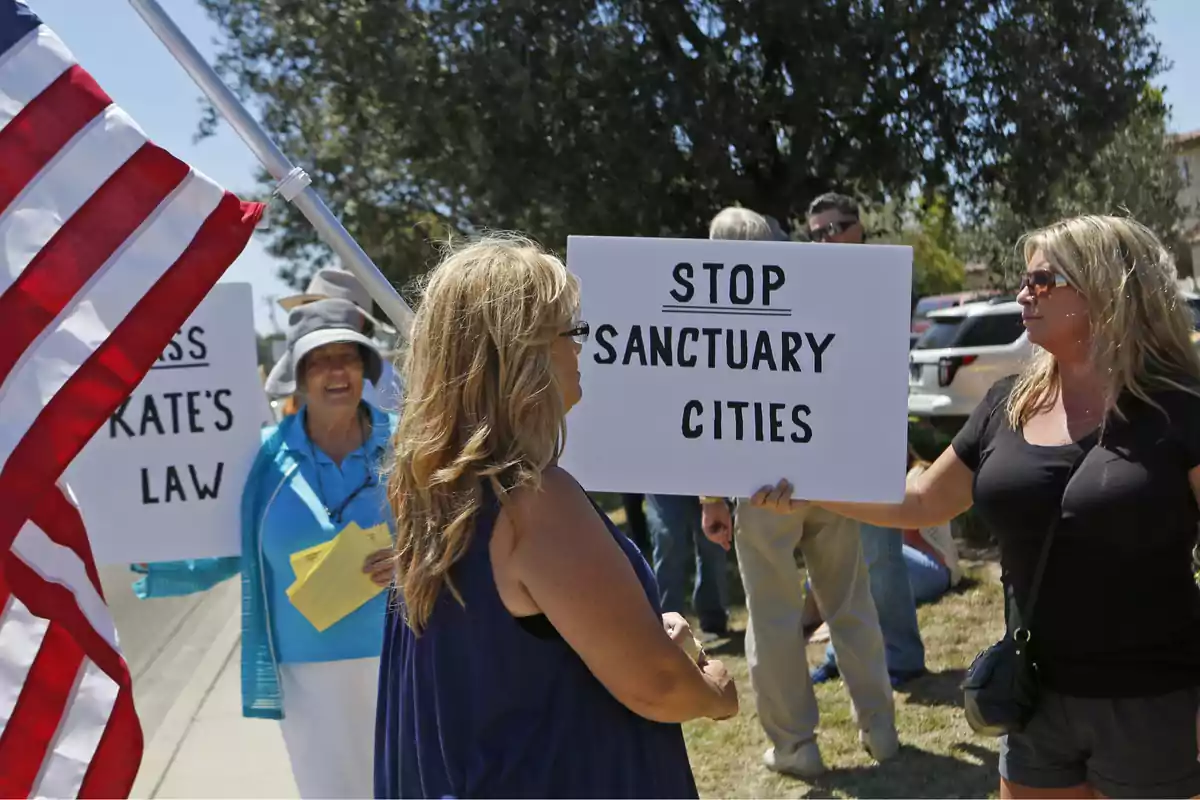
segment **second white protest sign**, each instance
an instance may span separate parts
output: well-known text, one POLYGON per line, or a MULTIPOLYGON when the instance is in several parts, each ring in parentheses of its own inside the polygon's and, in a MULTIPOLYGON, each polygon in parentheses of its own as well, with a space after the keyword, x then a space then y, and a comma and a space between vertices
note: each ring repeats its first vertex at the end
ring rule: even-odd
POLYGON ((78 498, 98 564, 126 563, 233 555, 240 553, 240 500, 245 480, 259 444, 267 406, 257 373, 251 285, 247 284, 218 284, 197 308, 138 387, 101 428, 67 470, 67 481, 78 498))
POLYGON ((871 502, 899 500, 903 491, 907 428, 907 366, 912 254, 910 247, 609 237, 569 237, 567 262, 582 284, 582 317, 592 329, 579 361, 584 399, 569 415, 567 445, 562 462, 589 491, 745 496, 785 476, 797 486, 797 495, 814 499, 871 502))

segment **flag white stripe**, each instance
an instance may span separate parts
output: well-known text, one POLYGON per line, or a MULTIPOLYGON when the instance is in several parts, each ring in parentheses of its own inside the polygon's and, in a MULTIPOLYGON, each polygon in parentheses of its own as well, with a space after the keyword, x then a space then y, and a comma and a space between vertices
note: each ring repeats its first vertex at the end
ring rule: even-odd
POLYGON ((103 599, 89 580, 85 566, 78 556, 71 550, 54 542, 42 529, 30 521, 25 523, 12 545, 12 553, 48 583, 63 585, 74 595, 75 602, 91 626, 114 650, 118 649, 116 631, 111 616, 103 599))
POLYGON ((99 276, 64 313, 64 318, 48 327, 51 332, 30 349, 38 357, 25 359, 13 370, 6 385, 0 388, 0 417, 6 424, 0 427, 0 470, 5 468, 12 453, 44 407, 188 247, 205 220, 216 209, 225 194, 221 188, 194 170, 106 264, 99 276))
POLYGON ((38 96, 64 72, 76 63, 74 58, 63 42, 43 25, 32 31, 0 57, 0 131, 27 105, 38 96))
MULTIPOLYGON (((4 292, 49 241, 79 209, 147 140, 134 121, 116 106, 110 106, 82 129, 38 175, 0 216, 0 293, 4 292)), ((25 362, 34 356, 39 342, 52 333, 55 325, 48 325, 22 355, 6 381, 0 381, 0 402, 2 402, 25 362)), ((7 454, 16 443, 7 427, 0 426, 0 452, 7 454)), ((56 323, 68 315, 72 306, 68 303, 56 323)), ((93 281, 99 280, 105 265, 93 277, 93 281)), ((32 386, 20 390, 32 395, 32 386)))
POLYGON ((71 698, 67 713, 60 723, 54 744, 44 763, 33 793, 33 797, 63 798, 77 796, 90 763, 102 737, 119 691, 119 686, 89 659, 85 658, 83 668, 71 698))
POLYGON ((11 597, 4 614, 0 618, 0 734, 2 734, 12 716, 16 704, 49 625, 47 620, 34 616, 17 598, 11 597))
POLYGON ((148 139, 128 115, 115 106, 110 106, 83 128, 25 188, 0 216, 0 293, 4 292, 51 239, 79 209, 148 139))

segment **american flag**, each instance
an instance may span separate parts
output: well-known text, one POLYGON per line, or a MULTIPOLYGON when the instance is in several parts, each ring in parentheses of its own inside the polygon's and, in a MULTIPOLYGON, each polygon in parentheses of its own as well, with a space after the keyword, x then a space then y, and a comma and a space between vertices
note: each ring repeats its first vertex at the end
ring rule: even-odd
POLYGON ((0 0, 0 513, 0 797, 127 797, 141 761, 143 740, 131 693, 130 678, 103 595, 81 515, 60 480, 64 469, 147 372, 175 332, 246 245, 264 207, 243 202, 145 138, 141 130, 75 62, 67 48, 21 1, 0 0))

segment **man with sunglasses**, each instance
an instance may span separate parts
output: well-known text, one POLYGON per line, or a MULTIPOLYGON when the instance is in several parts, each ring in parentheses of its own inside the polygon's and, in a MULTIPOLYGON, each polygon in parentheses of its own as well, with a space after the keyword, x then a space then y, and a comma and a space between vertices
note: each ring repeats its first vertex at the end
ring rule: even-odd
MULTIPOLYGON (((915 601, 903 555, 903 532, 864 524, 860 528, 865 562, 868 569, 871 594, 875 603, 885 644, 888 671, 894 688, 926 673, 925 653, 918 626, 915 601)), ((864 244, 867 239, 857 204, 852 198, 842 194, 826 193, 816 198, 809 207, 807 217, 809 236, 814 243, 864 244)), ((826 661, 812 671, 812 682, 819 683, 840 677, 833 643, 826 649, 826 661)))
POLYGON ((807 213, 807 220, 809 237, 812 242, 824 243, 862 244, 866 239, 865 231, 862 224, 857 203, 850 196, 834 193, 826 193, 818 197, 811 203, 807 213))

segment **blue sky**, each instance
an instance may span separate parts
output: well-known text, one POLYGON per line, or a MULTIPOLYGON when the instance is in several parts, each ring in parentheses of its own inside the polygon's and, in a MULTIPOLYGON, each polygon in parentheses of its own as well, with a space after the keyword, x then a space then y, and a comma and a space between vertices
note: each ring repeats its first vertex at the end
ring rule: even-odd
MULTIPOLYGON (((218 135, 197 144, 192 141, 200 114, 199 91, 126 0, 29 0, 31 7, 64 40, 79 61, 155 141, 234 192, 253 189, 256 160, 228 126, 222 126, 218 135)), ((1181 131, 1200 130, 1200 0, 1150 0, 1155 19, 1154 32, 1174 67, 1162 77, 1168 102, 1173 106, 1172 130, 1181 131)), ((260 331, 270 331, 269 298, 291 292, 276 276, 277 265, 256 240, 229 271, 225 280, 248 281, 254 286, 256 324, 260 331)), ((211 58, 216 50, 213 40, 220 33, 193 0, 158 0, 200 51, 211 58)))

